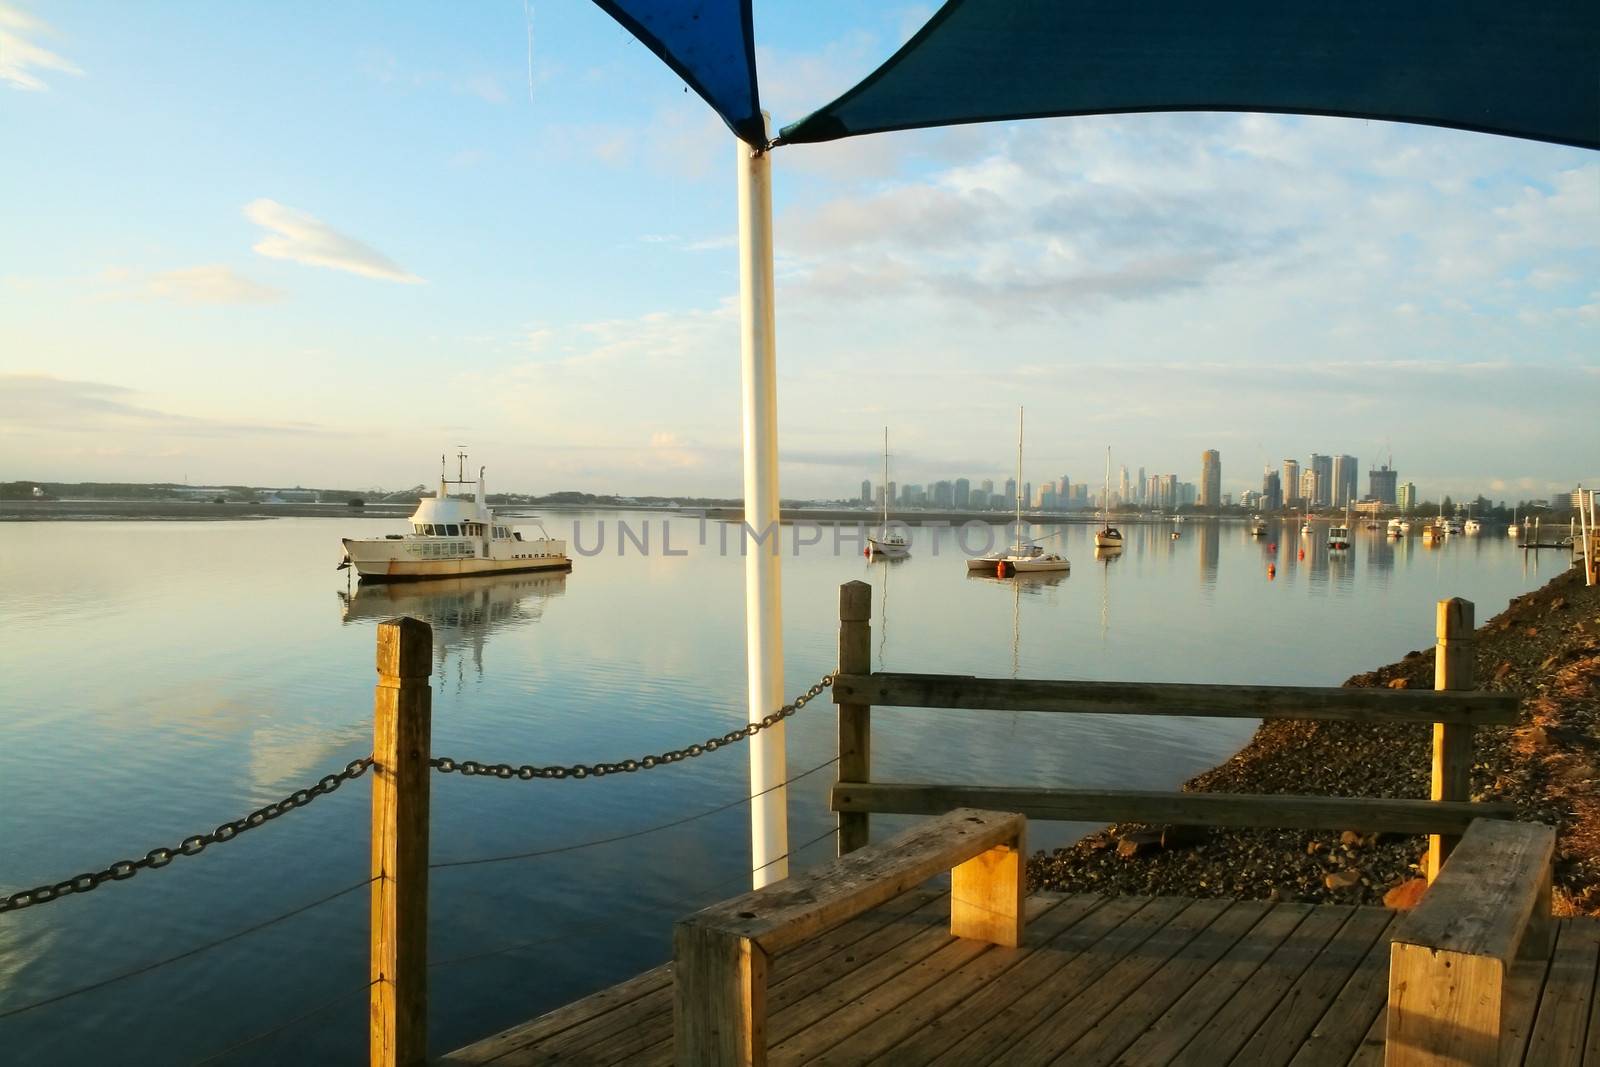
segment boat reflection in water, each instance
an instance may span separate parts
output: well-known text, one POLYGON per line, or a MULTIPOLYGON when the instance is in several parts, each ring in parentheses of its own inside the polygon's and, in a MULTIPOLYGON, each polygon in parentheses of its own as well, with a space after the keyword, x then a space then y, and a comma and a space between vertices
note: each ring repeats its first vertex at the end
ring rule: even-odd
POLYGON ((411 616, 432 626, 436 665, 442 666, 450 653, 464 654, 469 651, 474 665, 481 673, 483 648, 492 633, 541 620, 546 599, 564 594, 567 572, 531 572, 518 574, 436 579, 423 583, 362 583, 352 591, 339 591, 344 624, 374 624, 400 616, 411 616))

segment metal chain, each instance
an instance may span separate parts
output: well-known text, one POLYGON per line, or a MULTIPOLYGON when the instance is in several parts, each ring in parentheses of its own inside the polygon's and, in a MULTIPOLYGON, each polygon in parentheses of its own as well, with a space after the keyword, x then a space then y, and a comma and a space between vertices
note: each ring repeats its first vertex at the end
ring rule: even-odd
POLYGON ((196 856, 211 844, 222 843, 336 790, 345 782, 362 776, 374 762, 370 756, 350 762, 341 772, 326 775, 310 787, 296 790, 284 799, 257 809, 244 817, 219 825, 209 833, 186 837, 177 847, 157 847, 138 860, 120 860, 99 871, 88 872, 57 883, 20 891, 0 899, 0 914, 52 901, 68 895, 88 892, 108 881, 123 881, 146 869, 162 869, 179 856, 196 856))
POLYGON ((746 739, 790 717, 833 684, 834 674, 825 675, 795 700, 758 721, 698 744, 636 759, 588 764, 537 766, 532 765, 488 764, 473 760, 457 760, 447 757, 430 758, 430 766, 442 773, 458 773, 469 776, 492 776, 503 780, 518 779, 526 781, 537 779, 579 779, 645 770, 699 756, 746 739))

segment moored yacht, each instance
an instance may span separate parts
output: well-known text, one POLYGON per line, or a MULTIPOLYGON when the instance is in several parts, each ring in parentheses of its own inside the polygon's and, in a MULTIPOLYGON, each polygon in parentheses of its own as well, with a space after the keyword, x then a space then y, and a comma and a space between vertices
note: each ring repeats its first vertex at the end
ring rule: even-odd
POLYGON ((422 499, 411 518, 412 532, 375 538, 343 538, 344 559, 339 568, 354 567, 361 579, 377 581, 405 581, 572 568, 565 540, 551 538, 536 519, 532 524, 540 536, 527 538, 523 532, 497 519, 486 502, 484 470, 481 466, 476 483, 464 480, 465 453, 459 453, 458 480, 448 480, 442 471, 436 496, 422 499), (451 485, 475 487, 472 493, 449 494, 451 485))
POLYGON ((1260 537, 1265 535, 1267 527, 1266 522, 1259 515, 1253 515, 1250 521, 1249 533, 1253 537, 1260 537))

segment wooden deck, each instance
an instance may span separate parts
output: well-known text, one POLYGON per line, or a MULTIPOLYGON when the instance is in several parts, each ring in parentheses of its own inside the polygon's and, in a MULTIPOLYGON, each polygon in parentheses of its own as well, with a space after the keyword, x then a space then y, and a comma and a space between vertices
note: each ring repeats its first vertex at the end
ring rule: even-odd
MULTIPOLYGON (((1036 895, 1028 899, 1025 945, 1011 950, 949 936, 950 897, 922 887, 775 958, 771 972, 769 1038, 772 1064, 1064 1064, 1076 1067, 1153 1065, 1382 1064, 1392 912, 1380 908, 1167 898, 1036 895)), ((672 971, 665 965, 445 1057, 446 1064, 672 1064, 672 971)), ((1600 1067, 1600 920, 1561 920, 1550 960, 1520 963, 1511 994, 1511 1045, 1501 1063, 1546 1067, 1600 1067)))

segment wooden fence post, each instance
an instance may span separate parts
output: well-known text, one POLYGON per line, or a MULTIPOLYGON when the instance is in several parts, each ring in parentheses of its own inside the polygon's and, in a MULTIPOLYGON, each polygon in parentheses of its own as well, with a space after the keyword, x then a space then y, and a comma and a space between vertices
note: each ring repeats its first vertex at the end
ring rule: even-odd
POLYGON ((427 1052, 426 959, 429 840, 429 795, 431 715, 431 628, 416 619, 402 618, 384 622, 378 628, 371 841, 370 1064, 374 1067, 409 1067, 424 1064, 427 1052))
MULTIPOLYGON (((872 591, 870 584, 858 580, 842 584, 840 588, 840 619, 838 669, 841 674, 871 674, 871 613, 872 591)), ((871 706, 862 704, 838 704, 838 759, 837 780, 847 782, 869 782, 871 774, 871 706)), ((838 853, 842 855, 866 845, 869 839, 869 814, 864 812, 840 812, 839 816, 838 853)))
MULTIPOLYGON (((1437 636, 1435 690, 1470 690, 1474 688, 1475 648, 1474 604, 1459 597, 1437 602, 1436 629, 1437 636)), ((1473 752, 1471 724, 1434 723, 1430 796, 1432 800, 1470 801, 1473 752)), ((1427 879, 1431 884, 1459 838, 1452 835, 1430 835, 1427 862, 1427 879)))

